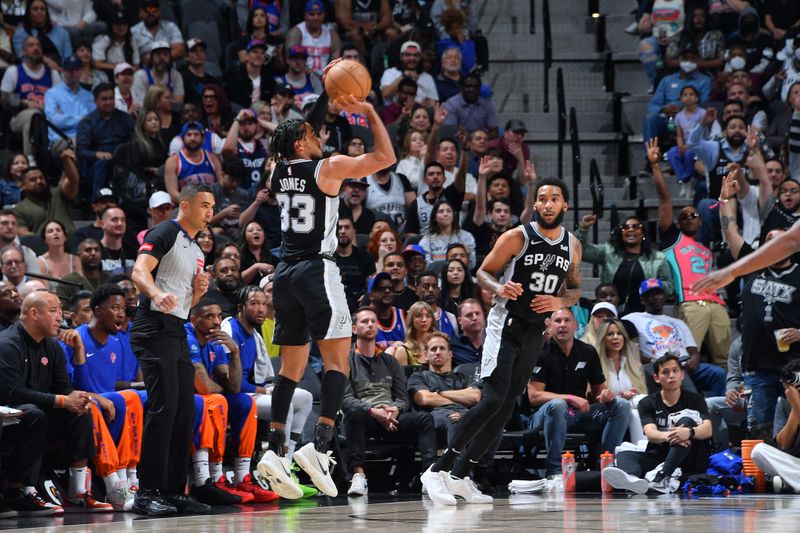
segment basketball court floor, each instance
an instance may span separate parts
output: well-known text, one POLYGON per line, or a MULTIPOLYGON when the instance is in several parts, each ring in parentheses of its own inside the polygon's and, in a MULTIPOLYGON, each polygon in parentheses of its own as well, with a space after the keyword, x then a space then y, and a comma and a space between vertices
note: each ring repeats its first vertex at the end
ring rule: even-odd
POLYGON ((101 533, 175 531, 197 533, 283 532, 290 533, 323 533, 365 531, 384 533, 407 532, 441 533, 475 531, 538 531, 599 532, 621 531, 686 533, 719 532, 779 532, 800 530, 800 498, 793 495, 754 495, 723 497, 688 498, 671 495, 652 496, 586 495, 541 494, 537 495, 513 495, 497 499, 493 505, 446 507, 435 505, 427 499, 386 496, 380 497, 320 499, 228 508, 223 512, 211 515, 156 519, 145 519, 129 513, 97 515, 74 514, 59 518, 15 520, 0 520, 0 530, 67 532, 103 531, 101 533))

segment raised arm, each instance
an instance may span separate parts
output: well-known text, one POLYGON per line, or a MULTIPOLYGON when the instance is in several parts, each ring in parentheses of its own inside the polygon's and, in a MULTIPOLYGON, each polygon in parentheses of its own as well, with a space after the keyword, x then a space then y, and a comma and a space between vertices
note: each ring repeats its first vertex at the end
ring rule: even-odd
POLYGON ((660 149, 658 145, 658 139, 657 137, 650 140, 647 144, 647 157, 652 169, 654 183, 659 200, 658 215, 659 213, 659 229, 662 233, 666 231, 673 225, 673 210, 672 199, 670 194, 662 171, 659 164, 661 155, 660 149))
POLYGON ((466 140, 467 136, 467 131, 465 128, 461 128, 457 134, 457 139, 461 147, 461 154, 457 171, 454 177, 453 187, 461 194, 464 194, 466 181, 467 168, 469 164, 469 153, 466 140))
POLYGON ((448 115, 443 104, 435 104, 434 109, 434 118, 428 138, 423 163, 425 165, 435 160, 435 156, 437 152, 438 134, 441 124, 444 122, 448 115))
POLYGON ((479 227, 485 223, 487 209, 486 208, 486 192, 489 169, 489 158, 485 156, 480 158, 479 166, 475 206, 472 219, 473 223, 476 227, 479 227))
POLYGON ((77 196, 79 189, 80 175, 77 166, 75 152, 71 149, 67 149, 62 152, 61 157, 63 168, 63 176, 60 185, 61 192, 67 200, 72 200, 77 196))
POLYGON ((527 190, 523 210, 520 215, 520 224, 525 224, 530 223, 533 218, 535 199, 535 185, 538 178, 532 161, 529 160, 525 162, 524 172, 527 182, 527 190))

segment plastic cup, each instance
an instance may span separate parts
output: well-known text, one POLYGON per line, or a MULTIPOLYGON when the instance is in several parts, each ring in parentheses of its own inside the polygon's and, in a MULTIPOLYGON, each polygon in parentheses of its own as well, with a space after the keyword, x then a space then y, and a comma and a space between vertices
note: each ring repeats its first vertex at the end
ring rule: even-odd
POLYGON ((790 348, 790 344, 783 341, 781 337, 784 335, 785 329, 780 329, 774 331, 775 338, 778 350, 778 351, 783 353, 788 352, 790 348))

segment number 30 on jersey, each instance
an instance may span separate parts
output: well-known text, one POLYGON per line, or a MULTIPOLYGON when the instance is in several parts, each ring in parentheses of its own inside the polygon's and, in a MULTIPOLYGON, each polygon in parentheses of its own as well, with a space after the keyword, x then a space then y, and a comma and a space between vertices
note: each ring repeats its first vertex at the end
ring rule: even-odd
POLYGON ((556 290, 559 281, 559 277, 554 274, 549 274, 547 275, 541 272, 535 272, 531 274, 531 280, 529 284, 529 290, 535 293, 544 294, 554 294, 556 290))

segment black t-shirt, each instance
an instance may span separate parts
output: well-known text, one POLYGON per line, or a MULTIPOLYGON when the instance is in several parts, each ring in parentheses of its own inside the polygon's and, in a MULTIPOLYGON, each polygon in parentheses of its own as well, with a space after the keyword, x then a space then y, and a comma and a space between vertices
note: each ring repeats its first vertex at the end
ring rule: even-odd
MULTIPOLYGON (((406 207, 406 221, 405 232, 408 233, 420 234, 420 220, 418 210, 418 204, 421 198, 428 203, 429 211, 439 198, 439 197, 430 202, 426 193, 419 196, 417 200, 406 207)), ((453 206, 455 216, 460 216, 460 211, 464 198, 464 193, 459 193, 453 184, 452 184, 443 189, 444 198, 453 206)))
POLYGON ((406 286, 401 293, 394 293, 393 306, 398 307, 406 311, 415 303, 419 300, 418 299, 416 292, 412 289, 406 286))
MULTIPOLYGON (((483 385, 481 381, 460 372, 437 373, 430 370, 423 370, 414 373, 408 378, 407 387, 409 397, 412 401, 415 394, 421 391, 440 392, 445 391, 458 390, 469 388, 481 389, 483 385)), ((454 402, 453 403, 429 409, 418 406, 418 409, 431 412, 439 410, 452 411, 465 411, 469 408, 454 402)))
POLYGON ((560 394, 569 394, 582 398, 586 398, 587 385, 598 385, 605 382, 605 378, 597 352, 593 346, 576 339, 573 341, 573 345, 570 355, 566 356, 558 344, 551 339, 544 343, 540 356, 531 376, 531 381, 545 383, 545 391, 560 394))
POLYGON ((766 0, 762 2, 764 15, 770 15, 775 26, 780 29, 789 30, 800 18, 800 4, 795 0, 766 0))
POLYGON ((362 205, 362 211, 357 221, 353 219, 352 211, 346 206, 344 202, 339 203, 339 219, 346 218, 353 220, 355 233, 360 234, 369 235, 376 220, 376 215, 371 209, 367 208, 362 205))
POLYGON ((236 292, 232 293, 223 292, 218 289, 209 289, 203 297, 208 298, 219 304, 222 308, 223 318, 235 315, 237 311, 238 298, 236 292))
POLYGON ((221 85, 219 79, 206 73, 202 78, 197 76, 188 69, 188 64, 178 71, 183 79, 185 94, 184 101, 201 104, 202 93, 206 85, 213 84, 221 85))
POLYGON ((101 244, 101 270, 112 275, 117 274, 130 274, 134 265, 136 256, 136 248, 123 239, 123 246, 118 250, 112 250, 106 247, 101 244))
POLYGON ((630 259, 624 259, 618 268, 614 276, 613 281, 621 298, 621 305, 617 307, 624 310, 624 314, 632 312, 640 312, 644 311, 644 307, 640 300, 638 289, 639 290, 640 283, 645 280, 644 272, 637 256, 630 259))
POLYGON ((77 253, 77 248, 81 241, 90 238, 94 239, 99 243, 103 236, 103 231, 101 227, 97 227, 93 224, 76 229, 70 236, 70 249, 71 253, 77 253))
MULTIPOLYGON (((667 431, 675 426, 681 418, 690 417, 698 426, 710 417, 705 399, 699 394, 682 389, 678 402, 672 406, 668 406, 664 403, 660 392, 655 392, 642 399, 637 406, 643 428, 648 424, 655 424, 659 431, 667 431)), ((648 443, 648 449, 659 447, 664 444, 648 443)), ((710 439, 702 441, 695 441, 707 446, 710 439)))
POLYGON ((338 152, 342 154, 346 154, 346 146, 352 138, 352 131, 349 123, 346 118, 339 115, 331 122, 325 121, 325 126, 330 134, 330 136, 324 148, 324 152, 327 156, 334 152, 338 152))
POLYGON ((472 234, 475 240, 475 251, 477 256, 485 256, 491 251, 499 237, 508 229, 501 231, 495 230, 490 222, 485 222, 477 227, 470 218, 464 225, 464 229, 472 234))
POLYGON ((356 247, 352 247, 352 253, 348 256, 342 256, 337 253, 333 255, 339 268, 347 299, 348 305, 352 313, 357 309, 359 299, 363 296, 366 291, 366 282, 368 278, 376 272, 374 260, 370 254, 356 247))
POLYGON ((272 205, 265 202, 259 206, 254 216, 254 220, 260 223, 266 234, 266 242, 271 250, 280 246, 282 239, 280 229, 280 208, 277 204, 272 205))

